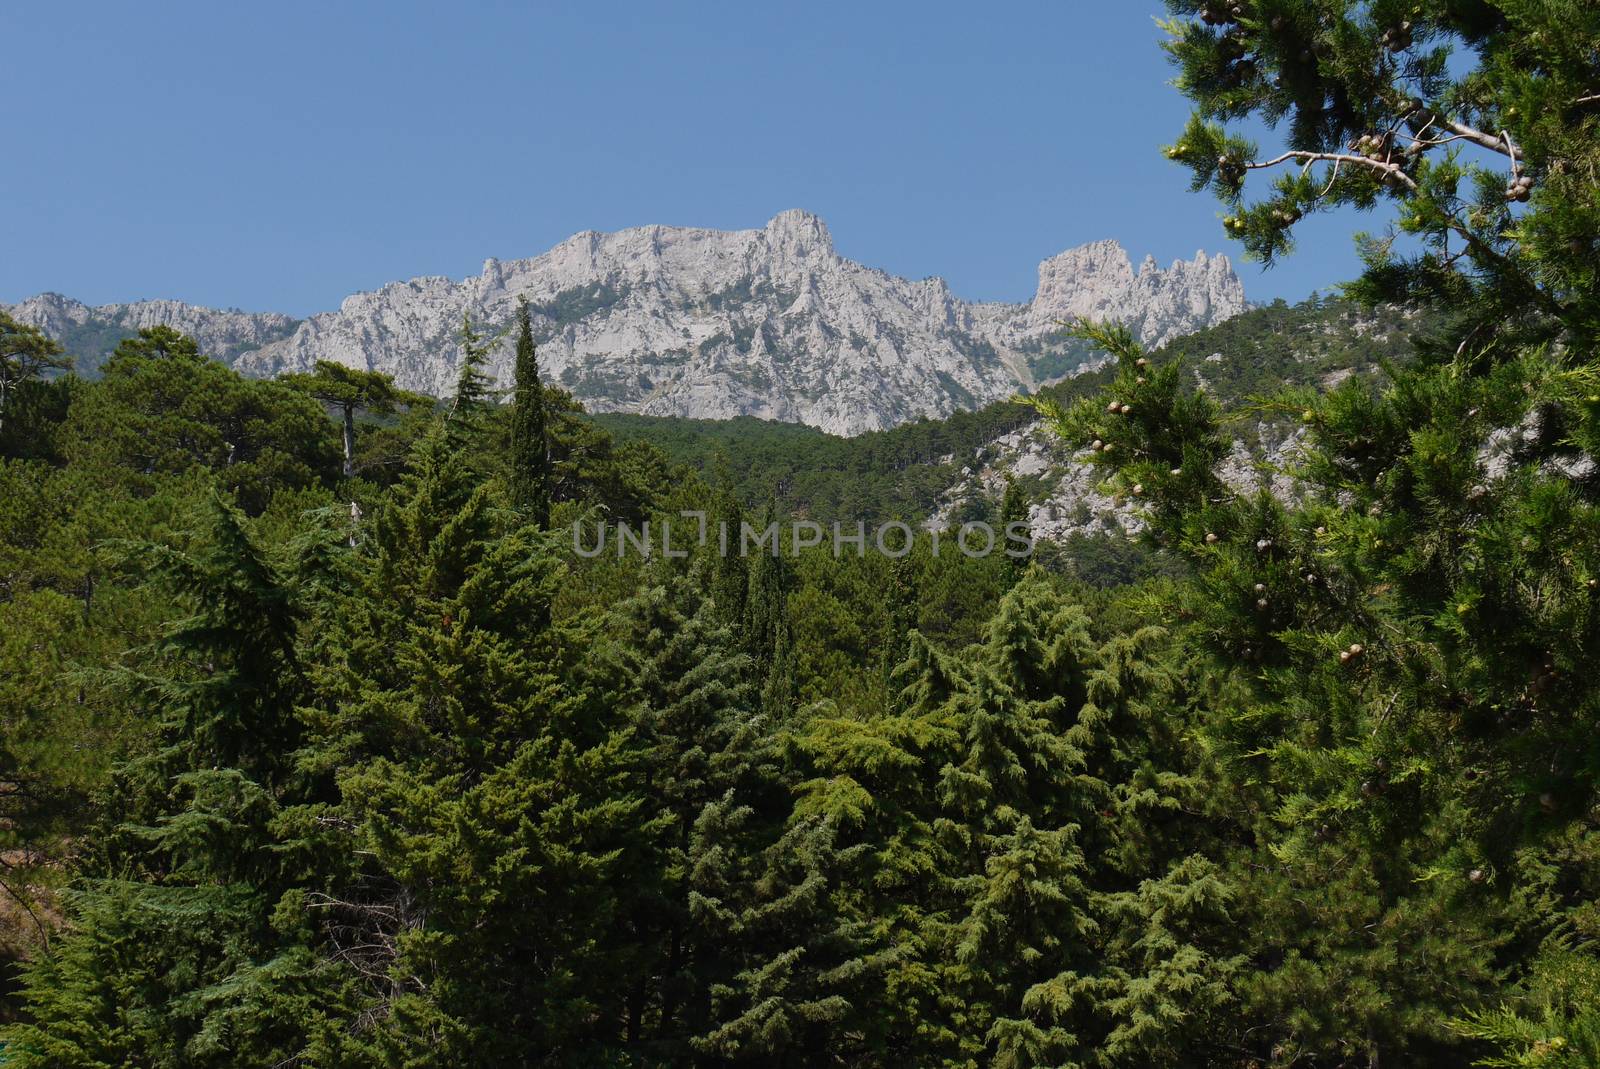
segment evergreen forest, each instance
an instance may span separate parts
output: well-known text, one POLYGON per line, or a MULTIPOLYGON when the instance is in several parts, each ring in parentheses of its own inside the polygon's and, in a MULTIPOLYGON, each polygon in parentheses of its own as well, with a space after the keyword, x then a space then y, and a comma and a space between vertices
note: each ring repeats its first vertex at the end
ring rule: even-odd
MULTIPOLYGON (((527 306, 515 330, 516 386, 497 391, 483 367, 492 340, 467 321, 457 390, 440 400, 336 363, 272 380, 245 379, 170 327, 144 328, 85 379, 56 341, 0 312, 0 1064, 10 1069, 423 1069, 427 1067, 1339 1067, 1600 1066, 1600 11, 1590 0, 1168 0, 1167 49, 1194 116, 1164 152, 1218 198, 1227 234, 1264 262, 1292 254, 1296 224, 1316 213, 1375 209, 1363 273, 1334 298, 1265 307, 1152 352, 1115 322, 1063 325, 1105 357, 1098 370, 990 409, 847 440, 747 419, 720 424, 587 414, 541 371, 527 306), (1088 540, 1022 560, 940 551, 924 530, 903 555, 819 546, 796 552, 575 553, 574 526, 650 522, 923 521, 972 450, 1038 419, 1146 524, 1138 542, 1088 540), (1235 436, 1264 423, 1296 429, 1296 495, 1234 489, 1217 474, 1235 436)), ((997 521, 1019 516, 1021 490, 986 505, 997 521)))

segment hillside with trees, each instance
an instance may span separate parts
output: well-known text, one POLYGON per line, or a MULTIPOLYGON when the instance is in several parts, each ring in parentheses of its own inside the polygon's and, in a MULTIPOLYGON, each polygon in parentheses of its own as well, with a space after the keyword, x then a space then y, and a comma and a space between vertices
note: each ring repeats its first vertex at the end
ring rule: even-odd
POLYGON ((1366 242, 1371 264, 1344 302, 1267 308, 1151 353, 1117 324, 1076 323, 1072 337, 1108 354, 1104 368, 1020 403, 847 442, 783 426, 595 421, 543 374, 528 311, 517 324, 517 389, 501 398, 488 389, 486 335, 463 321, 457 389, 441 403, 330 366, 281 380, 248 380, 166 327, 123 339, 92 382, 72 376, 56 343, 0 313, 0 1063, 9 1067, 876 1066, 1586 1067, 1600 1058, 1600 364, 1600 10, 1578 3, 1171 0, 1170 48, 1196 117, 1167 152, 1223 199, 1227 229, 1262 259, 1282 256, 1306 214, 1391 203, 1407 236, 1366 242), (954 458, 1039 418, 1145 521, 1145 551, 1170 564, 1105 584, 1003 555, 967 556, 919 532, 908 552, 733 552, 687 537, 681 554, 579 551, 598 524, 742 524, 917 517, 954 458), (1218 474, 1241 418, 1300 427, 1296 497, 1237 489, 1218 474), (1285 146, 1260 151, 1226 125, 1253 115, 1278 122, 1285 146), (1373 353, 1373 321, 1405 336, 1373 353))

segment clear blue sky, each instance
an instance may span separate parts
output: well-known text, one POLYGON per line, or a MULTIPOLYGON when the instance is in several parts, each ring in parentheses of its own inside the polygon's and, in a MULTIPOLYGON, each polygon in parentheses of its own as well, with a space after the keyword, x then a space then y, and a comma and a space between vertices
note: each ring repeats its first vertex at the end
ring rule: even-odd
MULTIPOLYGON (((1164 263, 1203 248, 1232 254, 1210 197, 1187 192, 1186 173, 1160 156, 1187 114, 1158 45, 1158 0, 1093 4, 1077 2, 635 3, 70 3, 9 3, 0 18, 6 60, 0 64, 0 301, 54 289, 93 303, 156 297, 301 315, 334 307, 343 294, 420 274, 473 275, 485 257, 530 257, 577 231, 657 223, 733 228, 757 226, 783 208, 806 207, 827 219, 842 254, 913 279, 938 274, 969 299, 1027 299, 1040 258, 1106 236, 1164 263)), ((1299 297, 1356 273, 1347 218, 1318 223, 1297 255, 1270 272, 1240 265, 1251 298, 1299 297)))

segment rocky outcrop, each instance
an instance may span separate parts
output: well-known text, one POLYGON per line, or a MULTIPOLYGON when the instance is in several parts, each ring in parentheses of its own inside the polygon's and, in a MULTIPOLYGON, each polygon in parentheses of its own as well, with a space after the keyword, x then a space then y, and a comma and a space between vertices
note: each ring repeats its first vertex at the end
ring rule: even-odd
POLYGON ((61 342, 68 353, 79 359, 79 370, 90 371, 102 361, 122 338, 134 336, 140 329, 164 324, 195 338, 203 352, 230 364, 242 353, 255 350, 291 335, 300 321, 278 313, 248 313, 235 310, 215 310, 172 300, 153 300, 91 307, 60 294, 44 293, 5 308, 18 321, 34 325, 61 342))
MULTIPOLYGON (((309 368, 318 358, 392 373, 403 387, 445 396, 453 390, 461 356, 459 333, 464 316, 492 335, 509 330, 520 298, 531 302, 545 375, 567 387, 592 410, 713 418, 747 415, 804 423, 847 436, 981 405, 1070 372, 1091 358, 1087 349, 1061 337, 1061 321, 1084 316, 1124 321, 1151 345, 1220 321, 1245 309, 1243 290, 1226 259, 1201 256, 1162 270, 1149 260, 1137 271, 1116 242, 1097 242, 1044 261, 1036 297, 1024 304, 971 303, 954 296, 941 278, 907 281, 838 256, 825 223, 810 213, 788 210, 757 230, 731 231, 653 226, 608 233, 582 232, 535 259, 486 262, 480 275, 460 281, 426 276, 346 298, 338 310, 313 316, 272 338, 236 320, 212 326, 191 321, 189 306, 174 305, 172 325, 201 337, 203 345, 248 373, 266 375, 309 368)), ((511 385, 511 339, 502 335, 493 347, 489 371, 504 386, 511 385)))

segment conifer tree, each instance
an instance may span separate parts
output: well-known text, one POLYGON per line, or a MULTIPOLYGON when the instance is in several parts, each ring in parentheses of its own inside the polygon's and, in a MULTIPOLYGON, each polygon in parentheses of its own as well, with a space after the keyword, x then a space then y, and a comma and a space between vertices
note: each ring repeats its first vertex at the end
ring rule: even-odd
MULTIPOLYGON (((1284 863, 1265 903, 1298 902, 1290 916, 1260 918, 1274 939, 1302 945, 1281 970, 1253 985, 1288 1044, 1380 1058, 1450 1043, 1441 1022, 1453 1010, 1478 1015, 1501 932, 1515 930, 1523 947, 1592 927, 1558 894, 1528 911, 1530 867, 1583 881, 1591 834, 1575 817, 1593 806, 1600 761, 1592 742, 1598 700, 1590 680, 1567 667, 1594 660, 1595 501, 1579 472, 1596 461, 1594 343, 1599 325, 1600 145, 1600 15, 1591 4, 1346 4, 1174 4, 1170 47, 1196 115, 1169 153, 1234 209, 1225 223, 1251 254, 1268 261, 1288 251, 1291 228, 1310 212, 1391 201, 1407 241, 1363 239, 1368 270, 1352 291, 1362 299, 1411 301, 1443 312, 1446 325, 1376 391, 1353 381, 1329 393, 1287 392, 1269 410, 1305 425, 1304 499, 1293 506, 1208 491, 1209 463, 1175 462, 1189 448, 1208 461, 1215 424, 1192 396, 1136 366, 1143 357, 1121 337, 1100 336, 1120 361, 1112 402, 1123 406, 1115 434, 1144 465, 1113 461, 1120 485, 1142 484, 1168 539, 1196 559, 1206 597, 1196 600, 1215 652, 1253 667, 1259 712, 1212 728, 1237 780, 1258 785, 1262 841, 1284 863), (1252 114, 1287 119, 1287 152, 1260 152, 1224 124, 1252 114), (1278 1000, 1288 986, 1344 991, 1345 1018, 1316 1017, 1278 1000), (1289 166, 1268 195, 1246 204, 1248 175, 1289 166), (1454 931, 1444 935, 1427 920, 1449 910, 1454 931), (1490 461, 1502 439, 1518 442, 1502 465, 1490 461), (1384 931, 1376 946, 1353 931, 1384 931)), ((1088 430, 1089 409, 1058 422, 1088 430)), ((1525 1043, 1515 1056, 1536 1059, 1538 1044, 1525 1043)))
POLYGON ((635 741, 642 749, 645 809, 666 818, 645 871, 633 886, 627 910, 628 937, 638 951, 625 1026, 630 1048, 666 1062, 691 1058, 691 1041, 719 1026, 712 1013, 712 988, 731 981, 746 960, 726 929, 727 918, 754 904, 758 857, 781 835, 787 806, 784 775, 769 720, 758 711, 756 692, 748 681, 748 658, 712 602, 698 588, 705 570, 688 578, 662 570, 660 585, 652 585, 615 611, 606 661, 621 683, 621 700, 632 705, 635 741))
POLYGON ((474 327, 470 315, 464 312, 458 338, 461 354, 456 389, 450 405, 448 423, 451 444, 458 449, 471 442, 482 429, 492 405, 491 381, 485 367, 495 339, 474 327))
POLYGON ((7 405, 22 384, 51 369, 62 369, 70 367, 70 362, 63 357, 60 345, 34 327, 19 323, 8 314, 0 310, 0 429, 3 429, 7 405))
POLYGON ((1293 229, 1308 214, 1389 201, 1398 209, 1398 229, 1413 241, 1365 240, 1370 269, 1361 289, 1370 297, 1441 304, 1465 318, 1465 331, 1488 331, 1472 348, 1493 347, 1493 339, 1565 337, 1581 349, 1593 344, 1600 321, 1600 268, 1595 254, 1600 215, 1593 196, 1596 129, 1600 122, 1595 45, 1600 38, 1600 15, 1585 4, 1314 2, 1260 3, 1226 0, 1171 0, 1168 49, 1180 71, 1178 85, 1195 105, 1193 117, 1166 155, 1193 170, 1195 188, 1211 188, 1229 210, 1224 227, 1250 254, 1268 263, 1291 250, 1293 229), (1285 145, 1265 152, 1226 124, 1250 114, 1284 120, 1285 145), (1248 178, 1277 175, 1269 191, 1247 202, 1248 178))
POLYGON ((562 575, 554 537, 516 523, 441 430, 422 442, 402 488, 376 518, 363 550, 361 596, 350 604, 328 681, 329 737, 323 747, 338 782, 351 856, 364 862, 324 908, 339 952, 360 961, 368 1016, 381 1022, 367 1045, 380 1064, 442 1063, 514 1065, 559 1058, 579 1064, 606 1060, 617 1047, 636 954, 614 935, 626 892, 624 876, 666 821, 642 810, 633 783, 638 758, 620 709, 585 684, 576 656, 585 643, 553 619, 549 606, 562 575))
POLYGON ((301 613, 290 583, 265 556, 232 506, 217 502, 204 551, 191 556, 148 546, 152 566, 196 607, 160 645, 160 674, 131 674, 125 682, 158 719, 159 745, 121 770, 110 825, 96 837, 93 859, 72 900, 75 924, 28 972, 26 997, 33 1022, 10 1036, 15 1065, 64 1067, 127 1064, 222 1066, 298 1058, 318 1030, 312 1006, 331 1011, 343 997, 340 970, 319 967, 309 933, 295 921, 314 854, 311 843, 280 822, 291 809, 308 801, 291 759, 305 733, 296 708, 308 686, 295 645, 301 613))
MULTIPOLYGON (((1014 525, 1027 525, 1029 521, 1029 510, 1027 496, 1014 479, 1008 479, 1001 504, 997 545, 1009 549, 1009 539, 1014 525)), ((1026 562, 1021 559, 1007 556, 1013 576, 1020 576, 1026 562)))
POLYGON ((867 853, 865 846, 841 846, 838 826, 827 818, 796 815, 780 838, 760 854, 751 897, 738 909, 719 908, 706 919, 723 925, 728 943, 747 954, 747 964, 730 979, 711 988, 714 1027, 694 1040, 696 1050, 713 1062, 752 1065, 850 1063, 862 1062, 862 1028, 872 1026, 870 1010, 886 960, 875 948, 870 922, 849 912, 832 889, 858 878, 852 875, 867 853))
MULTIPOLYGON (((782 526, 777 522, 776 503, 770 500, 762 516, 761 532, 777 531, 776 541, 759 550, 752 548, 754 559, 748 566, 748 590, 744 612, 744 636, 756 677, 761 683, 764 708, 772 715, 783 715, 794 698, 793 671, 787 603, 791 576, 782 541, 782 526)), ((738 545, 740 556, 744 555, 745 546, 741 536, 738 545)))
POLYGON ((335 409, 341 416, 344 474, 347 479, 355 475, 356 416, 362 412, 378 415, 392 414, 398 405, 412 405, 420 402, 422 397, 396 389, 392 376, 385 373, 350 368, 332 361, 318 360, 312 373, 284 375, 278 381, 305 392, 335 409))
POLYGON ((541 527, 548 527, 551 502, 550 454, 544 389, 541 382, 528 302, 524 299, 519 302, 515 363, 516 382, 512 418, 512 437, 511 478, 513 503, 541 527))
POLYGON ((719 453, 714 461, 712 507, 708 516, 708 543, 715 555, 716 565, 712 579, 712 596, 724 619, 733 625, 742 623, 749 594, 750 575, 746 559, 740 551, 740 542, 744 513, 734 490, 726 456, 719 453))

